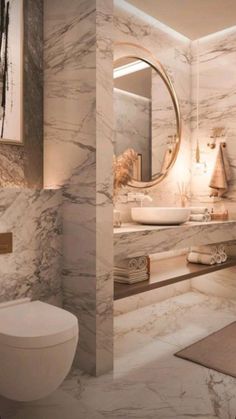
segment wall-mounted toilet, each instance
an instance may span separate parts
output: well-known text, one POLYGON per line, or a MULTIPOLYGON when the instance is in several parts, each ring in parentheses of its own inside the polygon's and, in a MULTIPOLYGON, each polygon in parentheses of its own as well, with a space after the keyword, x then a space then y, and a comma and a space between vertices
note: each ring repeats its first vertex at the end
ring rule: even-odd
POLYGON ((76 317, 72 314, 60 308, 38 301, 31 301, 27 299, 0 304, 0 395, 13 400, 20 401, 30 401, 39 399, 48 395, 58 388, 70 370, 76 350, 78 339, 78 322, 76 317))

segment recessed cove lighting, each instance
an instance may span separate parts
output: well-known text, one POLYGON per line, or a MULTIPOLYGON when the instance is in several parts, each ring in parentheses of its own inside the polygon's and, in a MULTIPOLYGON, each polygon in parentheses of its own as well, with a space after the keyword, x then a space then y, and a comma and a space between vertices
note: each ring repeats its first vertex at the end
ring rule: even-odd
POLYGON ((118 67, 115 69, 114 69, 113 75, 114 79, 119 78, 120 78, 129 74, 131 74, 144 69, 149 68, 149 64, 146 63, 146 62, 140 60, 118 67))

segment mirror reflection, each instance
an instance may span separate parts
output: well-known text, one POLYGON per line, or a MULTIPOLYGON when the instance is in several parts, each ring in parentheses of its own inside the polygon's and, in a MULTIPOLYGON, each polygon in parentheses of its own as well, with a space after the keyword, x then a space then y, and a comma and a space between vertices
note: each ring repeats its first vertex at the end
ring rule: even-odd
POLYGON ((115 155, 121 155, 127 148, 133 148, 138 155, 138 159, 134 166, 133 179, 142 182, 148 182, 153 181, 167 172, 175 157, 178 142, 176 113, 172 98, 166 84, 158 71, 145 61, 141 59, 132 57, 123 57, 114 62, 114 109, 115 131, 115 155))

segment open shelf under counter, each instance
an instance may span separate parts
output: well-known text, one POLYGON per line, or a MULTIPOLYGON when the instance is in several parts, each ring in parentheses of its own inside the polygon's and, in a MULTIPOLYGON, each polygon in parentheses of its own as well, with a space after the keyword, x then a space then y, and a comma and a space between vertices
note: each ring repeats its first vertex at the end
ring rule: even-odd
POLYGON ((150 278, 148 281, 144 281, 134 284, 124 284, 114 283, 114 300, 117 300, 162 287, 193 278, 202 275, 212 273, 212 272, 236 266, 236 257, 231 257, 224 263, 210 266, 206 265, 187 263, 186 259, 186 255, 153 261, 151 263, 151 269, 150 278))

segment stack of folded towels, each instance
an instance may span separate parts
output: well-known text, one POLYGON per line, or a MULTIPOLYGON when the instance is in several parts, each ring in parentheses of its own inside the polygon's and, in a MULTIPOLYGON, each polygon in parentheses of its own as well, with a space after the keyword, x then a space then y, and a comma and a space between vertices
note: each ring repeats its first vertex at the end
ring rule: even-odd
POLYGON ((207 222, 211 221, 211 216, 208 208, 204 207, 190 207, 191 213, 189 221, 202 222, 207 222))
POLYGON ((207 246, 191 247, 190 251, 187 255, 187 261, 191 263, 195 263, 199 264, 210 265, 220 264, 226 262, 228 258, 224 245, 205 245, 207 246))
POLYGON ((114 267, 114 280, 115 282, 131 284, 144 281, 149 279, 150 273, 150 261, 149 257, 143 256, 141 257, 136 257, 119 261, 117 266, 114 267))

